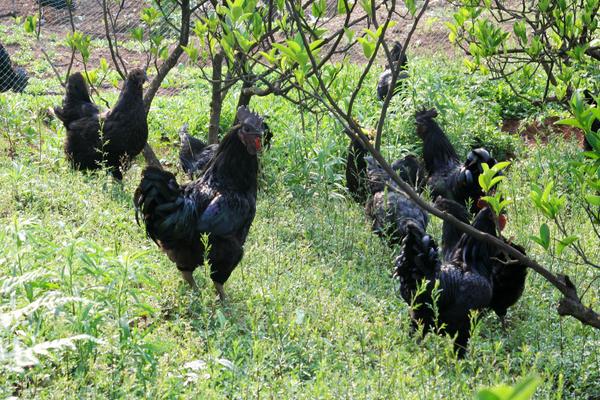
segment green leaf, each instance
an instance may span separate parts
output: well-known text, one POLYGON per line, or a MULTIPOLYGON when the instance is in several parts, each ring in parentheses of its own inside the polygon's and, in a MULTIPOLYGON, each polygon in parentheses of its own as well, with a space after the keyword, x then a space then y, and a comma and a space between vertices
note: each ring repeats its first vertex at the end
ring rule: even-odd
POLYGON ((560 240, 557 246, 557 255, 560 256, 564 250, 566 248, 575 242, 579 239, 578 236, 572 235, 560 240))
POLYGON ((365 13, 366 14, 371 18, 373 17, 373 11, 371 5, 371 1, 369 0, 360 0, 359 4, 365 13))
POLYGON ((355 33, 355 32, 348 28, 344 28, 345 35, 349 43, 351 43, 353 40, 355 33))
POLYGON ((264 32, 263 21, 259 13, 255 13, 253 14, 252 27, 252 31, 254 38, 258 40, 262 35, 264 32))
POLYGON ((166 60, 168 57, 169 56, 168 49, 166 46, 164 46, 160 49, 159 54, 159 55, 162 60, 166 60))
POLYGON ((497 176, 492 179, 491 180, 489 184, 490 186, 490 188, 492 188, 499 182, 505 179, 507 177, 503 176, 497 176))
POLYGON ((547 224, 543 223, 540 227, 540 238, 542 242, 541 244, 546 250, 549 248, 550 242, 550 230, 547 224))
POLYGON ((542 240, 538 237, 534 235, 530 235, 529 238, 538 244, 543 247, 544 245, 542 240))
POLYGON ((276 49, 273 48, 269 53, 264 52, 262 51, 258 53, 263 56, 269 63, 274 65, 276 64, 276 60, 275 53, 276 49))
POLYGON ((573 118, 569 118, 567 119, 563 119, 555 122, 555 124, 558 124, 571 126, 576 127, 583 130, 584 129, 577 119, 573 118))
POLYGON ((296 54, 301 52, 302 50, 302 45, 297 42, 293 40, 288 40, 287 43, 289 48, 296 54))
POLYGON ((100 60, 100 68, 105 74, 108 71, 109 67, 107 60, 103 57, 100 60))
POLYGON ((131 35, 133 39, 139 41, 137 42, 142 42, 143 40, 143 32, 144 34, 143 28, 139 27, 138 27, 131 29, 131 35))
POLYGON ((503 161, 495 164, 492 168, 494 171, 498 172, 505 169, 507 167, 512 163, 509 161, 503 161))
POLYGON ((35 33, 37 28, 38 20, 37 16, 33 15, 35 16, 27 16, 24 23, 24 28, 26 33, 35 33))
POLYGON ((367 39, 364 37, 362 38, 358 38, 357 41, 362 45, 363 53, 364 54, 366 58, 370 59, 373 54, 375 50, 375 44, 371 42, 367 39))
POLYGON ((199 56, 199 52, 197 48, 191 43, 187 46, 182 46, 182 48, 186 54, 187 54, 191 61, 195 62, 197 61, 199 56))
POLYGON ((411 15, 414 16, 416 12, 416 4, 415 0, 405 0, 405 4, 411 15))
POLYGON ((348 12, 348 8, 346 6, 346 0, 338 0, 337 3, 337 13, 340 14, 345 14, 348 12))
POLYGON ((318 0, 313 3, 312 6, 311 10, 312 14, 315 18, 319 18, 323 16, 326 10, 327 6, 326 0, 318 0))
POLYGON ((540 382, 539 378, 532 376, 526 378, 513 387, 506 385, 499 385, 494 387, 480 390, 477 394, 477 400, 528 400, 532 398, 536 389, 540 382))
POLYGON ((231 7, 231 18, 233 22, 236 22, 242 17, 243 13, 243 8, 240 6, 236 6, 238 5, 231 7))
POLYGON ((600 206, 600 196, 598 195, 593 195, 589 194, 591 195, 586 195, 585 198, 587 202, 588 203, 593 206, 597 206, 596 207, 600 206))
POLYGON ((537 388, 540 383, 540 379, 535 376, 531 376, 526 378, 514 387, 513 392, 509 400, 528 400, 532 398, 537 388))
POLYGON ((294 51, 293 51, 289 48, 281 44, 277 43, 273 43, 272 46, 288 57, 294 61, 297 61, 296 55, 294 51))
POLYGON ((322 39, 318 39, 309 44, 309 48, 312 52, 313 51, 321 46, 321 44, 325 41, 322 39))

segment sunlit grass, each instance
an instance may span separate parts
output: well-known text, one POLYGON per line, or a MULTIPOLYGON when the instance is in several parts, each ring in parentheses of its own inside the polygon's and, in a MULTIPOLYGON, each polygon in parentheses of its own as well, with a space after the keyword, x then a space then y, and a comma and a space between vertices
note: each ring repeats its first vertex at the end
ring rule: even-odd
MULTIPOLYGON (((230 299, 225 307, 217 302, 206 270, 195 272, 203 291, 194 294, 185 286, 176 269, 135 223, 132 198, 142 167, 142 159, 128 171, 121 186, 102 172, 88 175, 70 170, 61 151, 64 130, 56 120, 44 126, 42 110, 61 101, 59 97, 0 94, 0 274, 3 283, 0 298, 0 395, 28 398, 327 398, 371 398, 428 399, 471 398, 478 387, 514 382, 533 372, 542 378, 537 398, 593 398, 600 395, 600 334, 570 318, 560 319, 555 311, 558 293, 540 277, 530 272, 524 297, 509 312, 509 329, 503 331, 495 315, 486 315, 477 326, 465 361, 455 361, 451 340, 431 335, 420 341, 410 335, 406 305, 399 297, 390 272, 397 249, 391 249, 370 233, 361 208, 348 200, 343 188, 343 165, 347 141, 336 122, 304 115, 304 131, 299 110, 279 99, 258 99, 252 106, 265 114, 275 135, 273 148, 263 155, 257 214, 245 247, 245 256, 226 286, 230 299), (30 359, 23 351, 45 344, 54 346, 30 359)), ((498 130, 501 108, 480 76, 453 78, 461 68, 443 61, 421 60, 412 64, 414 90, 394 100, 385 130, 385 153, 392 158, 420 148, 413 131, 412 116, 416 107, 437 106, 442 122, 462 156, 478 140, 497 150, 517 155, 506 182, 507 193, 516 201, 509 211, 509 235, 550 268, 570 273, 581 288, 590 284, 593 270, 542 256, 528 238, 540 221, 527 201, 531 182, 561 175, 561 165, 577 155, 576 144, 557 140, 552 146, 529 148, 498 130)), ((176 170, 177 129, 188 121, 192 132, 203 137, 208 120, 209 97, 205 84, 188 82, 194 70, 175 71, 172 80, 191 87, 175 96, 156 98, 149 118, 151 142, 172 170, 176 170)), ((590 249, 594 247, 593 235, 582 210, 572 208, 570 221, 590 249)), ((373 125, 376 107, 373 92, 365 91, 359 99, 359 113, 365 125, 373 125)), ((233 118, 234 98, 227 99, 222 124, 225 130, 233 118)), ((597 284, 586 293, 585 303, 600 308, 597 284)), ((430 232, 439 236, 439 221, 433 220, 430 232)), ((115 92, 105 97, 114 102, 115 92)))

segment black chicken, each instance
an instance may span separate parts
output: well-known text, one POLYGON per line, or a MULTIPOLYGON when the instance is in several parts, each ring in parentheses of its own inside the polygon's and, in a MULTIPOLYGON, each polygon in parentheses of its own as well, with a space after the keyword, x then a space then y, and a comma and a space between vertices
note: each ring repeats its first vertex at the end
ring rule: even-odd
MULTIPOLYGON (((464 356, 470 335, 470 311, 483 310, 490 306, 493 296, 493 285, 492 281, 493 263, 492 258, 496 251, 494 247, 465 234, 462 235, 449 259, 442 263, 439 259, 437 246, 432 238, 416 224, 409 223, 407 227, 407 235, 403 242, 402 252, 395 262, 395 276, 399 278, 401 296, 411 307, 410 315, 414 329, 420 322, 424 325, 424 334, 439 327, 439 333, 446 333, 456 337, 454 345, 459 357, 464 356), (416 291, 424 279, 426 284, 424 292, 416 291), (434 296, 435 281, 439 282, 439 292, 434 296)), ((472 227, 496 237, 496 224, 493 212, 487 206, 476 214, 472 227)))
MULTIPOLYGON (((205 168, 216 153, 219 144, 213 144, 209 145, 201 140, 189 135, 188 130, 188 125, 184 124, 180 130, 179 134, 181 142, 179 156, 180 164, 183 171, 192 179, 199 176, 203 173, 205 168)), ((271 145, 272 133, 267 123, 263 121, 263 128, 262 145, 267 151, 271 145)))
POLYGON ((91 101, 87 84, 83 76, 79 73, 70 74, 66 88, 66 94, 61 107, 55 107, 54 110, 55 115, 62 121, 74 121, 86 117, 99 115, 99 108, 91 101))
POLYGON ((364 157, 368 155, 368 152, 363 143, 358 139, 352 139, 348 148, 345 175, 346 173, 346 186, 352 198, 358 203, 364 205, 368 198, 369 193, 367 171, 367 164, 364 157))
POLYGON ((22 68, 13 66, 8 53, 0 43, 0 92, 5 92, 9 90, 19 93, 23 92, 28 83, 28 77, 26 71, 22 68))
POLYGON ((478 177, 483 170, 482 163, 487 163, 491 168, 496 162, 485 148, 474 149, 468 154, 465 163, 461 164, 454 148, 443 131, 434 119, 438 115, 435 109, 416 112, 416 119, 417 133, 423 141, 423 156, 428 176, 428 183, 433 198, 441 197, 453 200, 463 205, 470 201, 472 202, 472 213, 478 212, 475 203, 483 194, 478 181, 478 177))
MULTIPOLYGON (((516 303, 522 295, 524 290, 527 273, 527 267, 513 259, 501 250, 497 249, 491 257, 493 295, 489 307, 498 315, 504 327, 507 309, 516 303)), ((445 260, 449 260, 453 255, 457 244, 462 236, 462 232, 460 231, 451 224, 444 221, 442 232, 442 252, 445 260)), ((444 199, 440 197, 436 200, 435 204, 436 208, 446 212, 464 223, 469 223, 470 215, 466 208, 462 205, 448 199, 444 199)), ((521 253, 526 254, 524 248, 516 244, 512 243, 501 237, 503 241, 516 249, 521 253)), ((499 230, 503 230, 506 224, 506 218, 503 214, 498 217, 499 230)), ((479 202, 478 206, 483 206, 485 203, 479 202)))
POLYGON ((70 8, 70 9, 74 9, 75 7, 75 1, 73 0, 36 0, 36 2, 42 6, 46 6, 54 8, 58 10, 70 8))
MULTIPOLYGON (((449 260, 454 252, 454 249, 462 236, 462 232, 453 225, 445 221, 444 220, 442 230, 442 252, 444 260, 449 260)), ((452 200, 443 198, 441 196, 436 199, 435 204, 436 208, 453 216, 463 223, 469 224, 471 216, 465 206, 452 200)))
POLYGON ((55 114, 63 123, 67 131, 65 143, 65 152, 69 160, 75 168, 83 170, 93 170, 101 168, 104 163, 116 179, 122 180, 121 169, 126 167, 129 161, 139 154, 145 146, 148 135, 148 128, 143 99, 143 85, 146 80, 146 73, 140 69, 135 69, 130 72, 124 84, 118 100, 112 110, 102 114, 98 114, 98 108, 91 102, 86 84, 81 74, 77 73, 69 77, 65 96, 62 107, 55 107, 55 114))
POLYGON ((244 107, 239 107, 237 114, 238 122, 219 144, 217 151, 201 178, 186 185, 179 185, 172 173, 151 167, 146 168, 134 198, 137 214, 141 214, 148 234, 177 266, 186 281, 193 287, 197 287, 193 277, 193 271, 204 263, 205 250, 201 235, 208 234, 209 253, 208 257, 211 267, 211 278, 221 299, 225 297, 223 285, 242 258, 244 244, 255 215, 256 205, 258 164, 257 153, 261 147, 261 138, 264 126, 261 118, 244 107))
POLYGON ((193 179, 195 175, 202 173, 209 162, 216 153, 218 146, 217 144, 208 145, 204 142, 190 135, 187 131, 189 125, 185 124, 184 125, 179 132, 181 146, 180 144, 179 159, 182 170, 188 175, 190 179, 193 179))
MULTIPOLYGON (((394 68, 401 68, 396 82, 396 86, 392 95, 396 93, 402 85, 405 79, 408 78, 408 74, 406 70, 407 63, 408 61, 406 55, 402 55, 402 45, 396 41, 390 52, 390 57, 394 68)), ((377 87, 377 96, 379 101, 384 100, 389 91, 393 76, 392 66, 387 65, 383 73, 380 75, 377 87)))
MULTIPOLYGON (((505 326, 505 318, 508 308, 514 305, 521 297, 524 291, 527 272, 527 267, 523 264, 513 259, 503 252, 498 250, 495 255, 493 261, 492 279, 493 289, 493 296, 489 307, 494 311, 501 321, 503 326, 505 326)), ((502 238, 504 242, 508 244, 523 254, 526 254, 525 249, 521 246, 507 241, 506 239, 502 238)))
MULTIPOLYGON (((382 167, 371 157, 366 157, 368 182, 371 195, 365 205, 366 212, 372 221, 372 228, 375 233, 384 238, 388 239, 390 244, 400 244, 406 233, 406 225, 410 222, 425 230, 428 223, 428 216, 426 212, 416 205, 404 191, 396 184, 382 167)), ((391 166, 402 180, 417 188, 422 169, 416 158, 411 155, 394 162, 391 166)))

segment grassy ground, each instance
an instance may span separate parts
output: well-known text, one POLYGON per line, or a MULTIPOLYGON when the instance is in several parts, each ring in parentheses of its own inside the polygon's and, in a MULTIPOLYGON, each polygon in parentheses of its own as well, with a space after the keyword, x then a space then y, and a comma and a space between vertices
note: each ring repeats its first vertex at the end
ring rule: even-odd
MULTIPOLYGON (((140 178, 142 159, 130 169, 121 186, 103 173, 87 175, 70 170, 62 154, 63 127, 53 120, 46 128, 41 110, 59 103, 59 96, 0 94, 0 276, 0 396, 30 398, 296 398, 425 399, 471 398, 478 388, 502 382, 512 383, 533 372, 543 379, 535 397, 542 399, 583 399, 600 397, 600 334, 569 318, 560 319, 554 310, 559 296, 540 276, 530 273, 524 298, 509 311, 509 328, 504 332, 495 316, 487 314, 476 327, 467 358, 458 362, 451 354, 451 340, 431 335, 420 343, 409 334, 407 307, 398 296, 390 272, 397 249, 390 249, 370 233, 361 208, 348 200, 343 187, 343 159, 347 140, 329 118, 315 119, 278 100, 262 99, 254 107, 267 114, 276 138, 273 148, 262 156, 262 173, 257 215, 245 247, 245 257, 225 287, 231 298, 224 308, 216 300, 206 270, 196 271, 196 278, 205 290, 193 294, 183 283, 177 271, 135 223, 131 196, 140 178)), ((407 95, 394 101, 385 131, 385 152, 389 158, 420 149, 410 118, 417 106, 434 105, 441 111, 439 118, 463 157, 474 142, 491 146, 497 155, 516 155, 505 189, 515 201, 509 212, 508 233, 551 269, 570 273, 582 289, 592 282, 593 271, 567 262, 556 262, 541 254, 528 238, 542 221, 528 205, 529 184, 555 176, 565 182, 564 165, 578 155, 577 144, 554 138, 551 146, 524 147, 519 139, 498 132, 499 121, 506 114, 524 112, 521 105, 483 77, 463 75, 457 65, 444 60, 419 59, 412 63, 414 77, 407 95)), ((177 129, 187 121, 198 136, 207 124, 208 97, 206 86, 193 79, 194 69, 174 70, 173 81, 185 80, 191 87, 175 96, 156 98, 149 119, 152 143, 172 170, 176 170, 177 129)), ((588 248, 594 248, 592 229, 581 210, 573 206, 568 217, 588 248)), ((366 91, 360 99, 360 119, 367 125, 374 123, 374 94, 366 91)), ((598 284, 586 292, 586 302, 600 309, 598 284)), ((232 120, 234 99, 226 103, 223 128, 232 120)), ((31 93, 56 83, 32 79, 31 93)), ((433 221, 431 232, 439 236, 439 221, 433 221)), ((105 95, 113 102, 115 93, 105 95)))

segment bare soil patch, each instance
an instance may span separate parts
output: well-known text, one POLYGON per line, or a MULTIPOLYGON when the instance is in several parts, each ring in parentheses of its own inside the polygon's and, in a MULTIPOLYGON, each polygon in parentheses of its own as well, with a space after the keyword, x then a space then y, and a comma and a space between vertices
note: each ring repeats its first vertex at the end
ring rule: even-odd
POLYGON ((552 141, 553 138, 560 137, 570 140, 576 139, 580 146, 583 146, 584 136, 583 132, 579 128, 555 123, 561 118, 554 116, 549 116, 540 121, 534 121, 530 123, 526 123, 522 120, 516 119, 505 119, 501 128, 502 131, 513 134, 517 134, 529 145, 534 145, 539 142, 546 144, 552 141))

